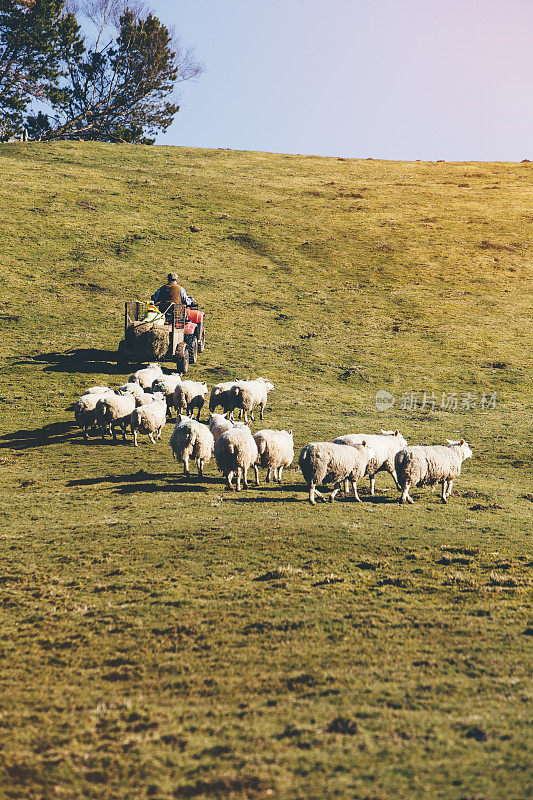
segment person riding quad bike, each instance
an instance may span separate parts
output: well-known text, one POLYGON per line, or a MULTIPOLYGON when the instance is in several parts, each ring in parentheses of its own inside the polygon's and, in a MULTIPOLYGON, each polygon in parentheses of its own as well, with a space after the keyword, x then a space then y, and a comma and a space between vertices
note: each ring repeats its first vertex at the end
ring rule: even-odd
POLYGON ((162 286, 151 296, 151 300, 157 305, 160 311, 165 312, 170 304, 190 306, 197 305, 195 298, 188 296, 184 288, 177 284, 178 277, 176 273, 170 272, 167 277, 167 283, 162 286))

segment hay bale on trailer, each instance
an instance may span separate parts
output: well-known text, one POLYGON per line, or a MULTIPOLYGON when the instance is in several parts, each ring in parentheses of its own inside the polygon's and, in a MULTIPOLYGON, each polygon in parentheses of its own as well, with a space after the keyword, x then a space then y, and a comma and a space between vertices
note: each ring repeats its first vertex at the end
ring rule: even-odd
POLYGON ((155 360, 158 361, 164 359, 170 347, 170 326, 166 325, 156 324, 152 322, 145 323, 141 322, 136 325, 132 325, 127 328, 125 334, 125 342, 128 349, 134 352, 144 360, 149 361, 155 360))
POLYGON ((125 305, 125 319, 124 338, 119 344, 117 358, 118 366, 124 366, 131 361, 143 362, 164 361, 174 361, 179 373, 187 372, 190 363, 195 363, 199 353, 205 348, 204 312, 197 310, 189 309, 182 305, 171 304, 161 312, 157 311, 153 304, 139 301, 128 301, 125 305))

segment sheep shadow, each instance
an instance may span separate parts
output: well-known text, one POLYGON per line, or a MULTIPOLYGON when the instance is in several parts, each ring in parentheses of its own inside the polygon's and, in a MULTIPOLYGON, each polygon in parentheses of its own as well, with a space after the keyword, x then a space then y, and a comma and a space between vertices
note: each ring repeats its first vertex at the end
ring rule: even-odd
POLYGON ((250 483, 250 487, 256 489, 269 492, 290 491, 307 491, 305 483, 274 483, 272 480, 269 484, 264 479, 259 486, 256 486, 254 481, 250 483))
MULTIPOLYGON (((45 364, 44 372, 60 372, 94 374, 123 375, 129 367, 117 366, 117 351, 113 351, 93 348, 78 348, 62 352, 53 352, 37 354, 17 362, 18 365, 29 364, 45 364)), ((135 366, 134 361, 131 366, 135 366)), ((143 362, 139 360, 139 364, 143 362)))
MULTIPOLYGON (((358 493, 363 504, 369 504, 373 505, 397 503, 399 498, 391 496, 377 494, 372 497, 369 492, 362 493, 359 489, 358 493)), ((335 502, 342 503, 353 503, 358 504, 352 493, 349 496, 339 495, 335 498, 335 502)))
MULTIPOLYGON (((233 495, 235 500, 238 502, 247 503, 288 503, 301 502, 305 498, 290 496, 263 496, 265 495, 258 496, 242 495, 242 493, 230 492, 228 491, 224 499, 230 499, 233 495)), ((245 489, 242 491, 251 491, 245 489)))
POLYGON ((143 470, 133 473, 129 473, 121 475, 104 475, 92 478, 79 479, 68 481, 66 485, 69 487, 74 487, 93 486, 105 483, 110 483, 114 484, 148 480, 158 480, 167 478, 166 474, 148 473, 143 470))
POLYGON ((207 494, 208 488, 202 484, 207 480, 195 476, 185 479, 181 476, 170 476, 165 473, 150 473, 141 469, 135 473, 128 473, 120 475, 104 475, 92 478, 87 478, 72 480, 67 483, 67 487, 86 487, 110 484, 119 487, 114 490, 114 494, 127 495, 138 493, 173 492, 178 493, 196 493, 207 494))
POLYGON ((175 493, 195 493, 204 494, 208 493, 207 487, 187 483, 164 485, 153 483, 138 483, 128 484, 115 490, 113 494, 123 495, 127 495, 145 493, 168 492, 175 493))
POLYGON ((0 448, 7 448, 17 450, 23 450, 70 441, 78 430, 75 422, 56 422, 34 430, 23 429, 9 433, 0 436, 0 448))

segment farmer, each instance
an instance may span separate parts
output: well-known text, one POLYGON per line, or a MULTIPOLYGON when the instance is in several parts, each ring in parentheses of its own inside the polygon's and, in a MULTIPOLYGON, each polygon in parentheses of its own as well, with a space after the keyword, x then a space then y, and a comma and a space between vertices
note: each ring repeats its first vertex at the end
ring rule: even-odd
POLYGON ((159 309, 164 312, 172 302, 178 305, 182 304, 187 306, 196 305, 196 301, 193 297, 189 297, 184 289, 177 283, 178 277, 176 273, 170 272, 167 277, 167 283, 162 286, 152 295, 151 300, 158 305, 159 309))

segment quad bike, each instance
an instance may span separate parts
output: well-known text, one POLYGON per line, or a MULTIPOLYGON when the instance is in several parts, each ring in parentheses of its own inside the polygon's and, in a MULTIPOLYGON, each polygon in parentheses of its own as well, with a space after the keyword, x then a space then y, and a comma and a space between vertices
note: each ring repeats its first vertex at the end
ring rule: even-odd
POLYGON ((118 345, 117 365, 124 366, 130 362, 161 361, 175 361, 177 372, 186 373, 190 364, 196 363, 198 356, 205 348, 204 312, 199 310, 197 306, 189 307, 173 303, 156 315, 150 314, 147 301, 125 301, 124 338, 118 345))

